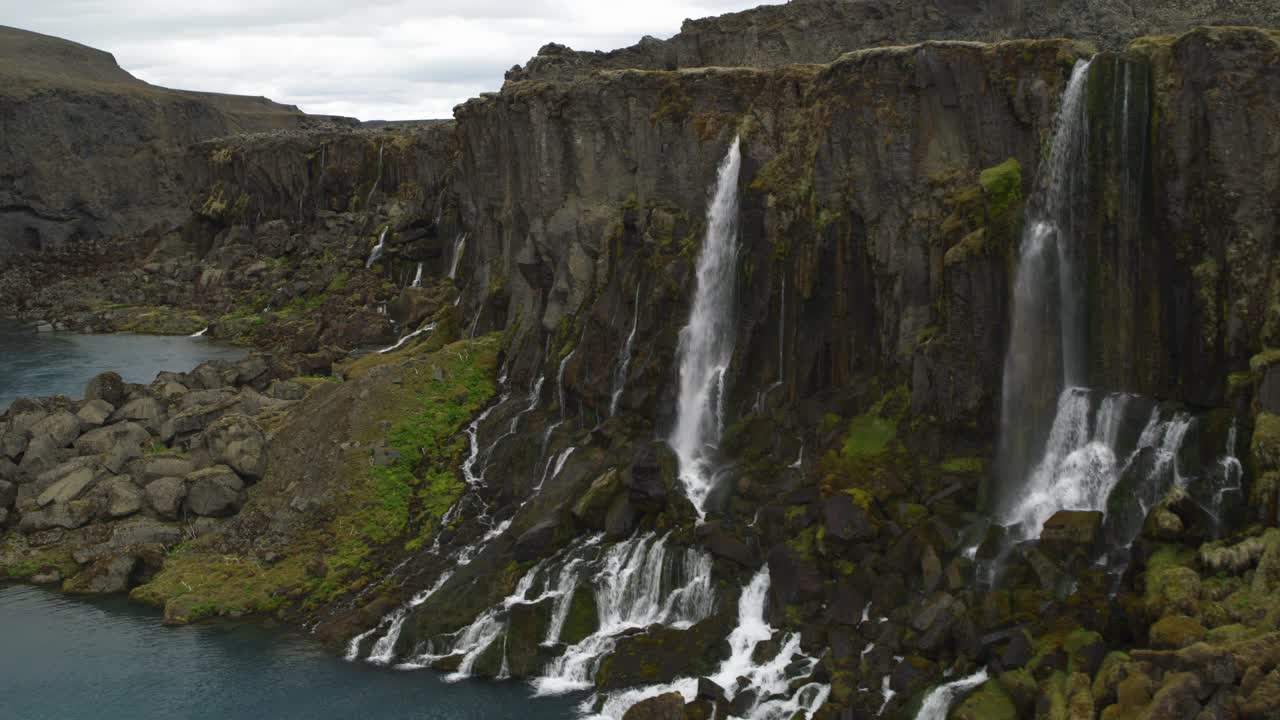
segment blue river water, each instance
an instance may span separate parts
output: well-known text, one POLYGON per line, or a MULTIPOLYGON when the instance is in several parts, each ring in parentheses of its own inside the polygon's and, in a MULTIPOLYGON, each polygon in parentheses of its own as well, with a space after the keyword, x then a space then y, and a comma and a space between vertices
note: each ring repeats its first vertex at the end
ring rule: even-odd
MULTIPOLYGON (((575 698, 534 699, 525 684, 472 681, 450 684, 431 671, 400 671, 345 661, 299 630, 254 620, 166 628, 154 610, 129 603, 124 597, 84 600, 37 587, 0 584, 0 720, 259 720, 263 719, 450 720, 545 720, 574 717, 575 698)), ((160 370, 185 371, 210 358, 238 359, 244 351, 193 338, 37 333, 21 326, 0 322, 0 413, 17 397, 62 394, 78 398, 91 376, 114 369, 131 382, 149 382, 160 370)))

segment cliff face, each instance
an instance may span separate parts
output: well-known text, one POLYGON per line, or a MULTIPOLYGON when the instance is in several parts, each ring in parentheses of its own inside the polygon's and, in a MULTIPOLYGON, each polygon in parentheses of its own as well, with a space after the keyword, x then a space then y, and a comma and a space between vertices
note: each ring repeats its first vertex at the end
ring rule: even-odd
POLYGON ((0 210, 0 254, 59 248, 81 241, 177 223, 186 216, 183 196, 195 189, 184 172, 183 154, 192 143, 233 133, 297 128, 318 122, 292 107, 257 98, 168 90, 143 83, 119 68, 111 55, 59 39, 0 26, 0 210))
MULTIPOLYGON (((1241 3, 1187 12, 1168 5, 950 3, 929 5, 799 2, 688 25, 678 38, 597 58, 555 51, 510 76, 502 91, 460 105, 455 123, 253 134, 190 143, 181 154, 180 228, 133 247, 139 267, 28 285, 26 312, 90 327, 121 327, 122 304, 190 307, 215 337, 263 344, 290 357, 227 370, 242 407, 257 407, 268 466, 243 511, 167 562, 135 595, 180 621, 202 613, 279 612, 345 644, 350 657, 599 691, 594 707, 626 717, 713 717, 717 701, 739 716, 906 717, 938 683, 986 667, 990 677, 952 717, 1267 717, 1277 680, 1275 632, 1280 484, 1280 286, 1276 201, 1280 190, 1280 33, 1227 26, 1123 43, 1131 25, 1095 33, 1123 9, 1136 25, 1269 16, 1271 5, 1241 3), (708 245, 710 195, 735 137, 740 140, 730 358, 714 389, 715 488, 696 505, 667 437, 677 422, 681 334, 701 282, 696 263, 708 245), (1011 399, 1004 384, 1017 282, 1035 228, 1025 227, 1050 180, 1057 127, 1080 125, 1052 268, 1078 262, 1081 288, 1070 300, 1085 329, 1083 388, 1048 386, 1011 399), (891 37, 1079 30, 1086 39, 938 42, 846 52, 838 14, 864 33, 886 33, 868 19, 901 24, 891 37), (995 467, 1005 404, 1029 406, 1039 464, 1013 479, 995 467), (1033 522, 999 514, 1012 482, 1037 504, 1066 510, 1033 522), (724 643, 735 617, 757 622, 779 630, 743 652, 724 643), (400 337, 395 351, 345 359, 343 352, 400 337), (340 377, 335 383, 269 381, 320 371, 340 377), (1076 72, 1080 116, 1060 115, 1076 72), (261 388, 291 403, 258 407, 261 388)), ((0 468, 29 486, 21 446, 68 452, 31 437, 32 413, 84 409, 54 401, 0 418, 0 468)), ((208 369, 129 391, 156 401, 210 383, 208 369)), ((104 524, 69 529, 56 546, 64 572, 92 575, 73 552, 104 524)), ((15 530, 0 567, 32 569, 37 552, 15 530)), ((210 447, 218 433, 196 427, 157 441, 176 450, 210 447)), ((1065 321, 1053 303, 1038 309, 1046 346, 1065 321)), ((1065 360, 1037 352, 1052 376, 1065 360)))
POLYGON ((685 21, 680 33, 665 41, 647 37, 635 46, 607 52, 578 52, 558 44, 549 44, 524 66, 511 69, 508 80, 565 78, 586 71, 634 68, 656 70, 721 66, 774 67, 791 63, 829 63, 842 53, 869 47, 912 44, 932 40, 993 40, 1066 37, 1090 41, 1105 49, 1121 49, 1131 40, 1143 35, 1178 34, 1202 25, 1280 26, 1280 10, 1265 0, 1215 0, 1193 3, 1165 0, 1122 2, 1118 0, 1053 0, 1045 3, 1020 0, 937 0, 922 3, 891 0, 794 0, 721 16, 685 21))

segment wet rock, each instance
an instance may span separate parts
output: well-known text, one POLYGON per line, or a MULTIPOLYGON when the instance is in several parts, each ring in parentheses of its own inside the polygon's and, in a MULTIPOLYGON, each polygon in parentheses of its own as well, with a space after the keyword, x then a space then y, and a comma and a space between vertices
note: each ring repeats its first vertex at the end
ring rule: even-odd
POLYGON ((731 560, 744 567, 751 568, 757 568, 760 563, 758 555, 747 542, 722 527, 719 523, 709 522, 698 527, 698 532, 703 544, 713 555, 731 560))
POLYGON ((540 558, 555 542, 560 526, 555 520, 546 520, 535 525, 520 535, 516 542, 514 550, 514 556, 517 562, 526 562, 540 558))
POLYGON ((225 517, 237 513, 243 503, 243 493, 244 483, 238 475, 228 467, 219 465, 191 473, 186 477, 187 493, 185 501, 187 510, 192 514, 204 517, 225 517))
POLYGON ((573 505, 572 512, 574 518, 587 527, 598 530, 604 529, 609 509, 622 488, 621 478, 616 468, 611 468, 594 480, 589 488, 573 505))
POLYGON ((232 415, 220 419, 207 429, 204 436, 204 442, 214 462, 225 464, 247 479, 257 480, 265 474, 268 454, 266 437, 261 428, 255 420, 246 416, 232 415))
POLYGON ((1090 550, 1095 547, 1099 540, 1104 516, 1103 512, 1087 511, 1074 511, 1064 510, 1056 513, 1045 522, 1040 539, 1041 545, 1052 551, 1070 552, 1077 549, 1090 550))
POLYGON ((128 394, 128 388, 119 374, 114 372, 107 372, 99 375, 90 380, 86 387, 84 395, 86 400, 102 400, 116 407, 124 402, 128 394))
POLYGON ((711 617, 685 629, 661 626, 655 626, 642 633, 626 636, 618 639, 615 651, 602 662, 595 678, 597 688, 605 691, 637 686, 669 682, 680 677, 694 677, 713 672, 721 655, 721 643, 727 632, 723 618, 711 617))
POLYGON ((824 578, 814 559, 802 556, 796 549, 781 543, 770 552, 767 560, 773 581, 771 585, 771 592, 780 604, 786 605, 820 597, 823 588, 824 578))
POLYGON ((650 445, 638 456, 629 470, 627 482, 631 503, 641 512, 660 511, 665 507, 668 493, 668 476, 673 473, 667 466, 671 465, 670 449, 663 445, 650 445))
POLYGON ((508 669, 513 678, 526 678, 536 675, 542 668, 545 662, 541 655, 541 645, 550 622, 554 600, 548 599, 538 603, 520 603, 512 606, 509 611, 505 647, 508 669))
POLYGON ((708 701, 712 703, 721 704, 726 702, 727 698, 725 689, 710 679, 703 677, 698 680, 696 699, 708 701))
POLYGON ((608 539, 616 541, 630 536, 636 527, 637 521, 636 511, 628 496, 624 494, 616 497, 610 506, 605 521, 605 532, 608 539))
POLYGON ((684 720, 684 710, 685 702, 683 696, 677 692, 671 692, 640 701, 627 710, 623 716, 622 720, 684 720))
POLYGON ((1240 715, 1245 720, 1271 720, 1275 717, 1276 709, 1280 707, 1280 669, 1276 669, 1267 674, 1253 686, 1239 706, 1240 715))
POLYGON ((173 520, 178 518, 187 494, 187 485, 183 479, 174 477, 157 479, 146 486, 147 499, 151 506, 161 518, 173 520))

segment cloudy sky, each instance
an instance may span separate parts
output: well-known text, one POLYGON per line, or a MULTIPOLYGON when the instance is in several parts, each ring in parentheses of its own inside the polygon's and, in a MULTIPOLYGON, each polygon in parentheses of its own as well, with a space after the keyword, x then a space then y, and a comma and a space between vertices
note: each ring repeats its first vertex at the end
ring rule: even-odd
POLYGON ((677 33, 682 19, 715 15, 782 0, 362 0, 217 0, 213 2, 183 2, 172 0, 0 0, 0 23, 69 39, 112 52, 124 68, 145 81, 168 87, 266 96, 312 113, 348 115, 367 120, 450 117, 454 105, 481 92, 499 89, 506 68, 526 62, 545 42, 556 41, 581 50, 605 50, 630 45, 646 34, 665 38, 677 33))

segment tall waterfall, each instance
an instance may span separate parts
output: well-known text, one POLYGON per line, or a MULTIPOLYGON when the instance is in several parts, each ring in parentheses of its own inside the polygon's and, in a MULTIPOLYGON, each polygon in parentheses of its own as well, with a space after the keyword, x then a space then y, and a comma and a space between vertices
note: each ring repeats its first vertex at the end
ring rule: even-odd
POLYGON ((467 239, 467 233, 460 233, 455 240, 450 263, 450 269, 448 275, 449 279, 454 280, 457 278, 457 272, 459 264, 464 252, 467 239))
POLYGON ((1039 173, 1036 189, 1029 202, 1014 286, 1010 340, 1004 370, 998 468, 1002 487, 995 506, 998 517, 1022 501, 1021 485, 1044 441, 1044 428, 1053 411, 1053 404, 1063 389, 1084 384, 1086 368, 1083 285, 1079 277, 1078 258, 1079 254, 1072 213, 1086 181, 1087 128, 1084 101, 1090 62, 1077 62, 1063 96, 1049 155, 1039 173))
POLYGON ((697 262, 697 285, 688 322, 679 335, 679 388, 676 425, 668 441, 679 458, 680 477, 688 496, 701 516, 705 515, 705 502, 712 489, 716 448, 721 436, 723 420, 724 378, 732 357, 735 341, 734 310, 738 247, 738 181, 741 163, 740 140, 736 136, 719 167, 716 186, 707 215, 707 234, 697 262))
POLYGON ((366 262, 366 269, 370 268, 382 257, 385 247, 385 239, 390 226, 386 226, 382 230, 379 235, 378 241, 372 250, 366 262))
POLYGON ((614 388, 611 396, 610 409, 610 416, 616 415, 619 403, 626 386, 627 375, 632 356, 633 348, 638 328, 641 283, 637 283, 636 293, 634 302, 632 324, 631 329, 621 353, 619 365, 615 375, 614 388))

